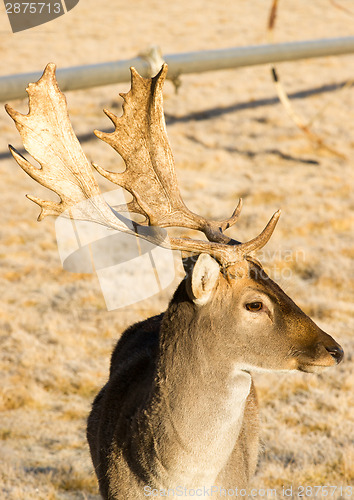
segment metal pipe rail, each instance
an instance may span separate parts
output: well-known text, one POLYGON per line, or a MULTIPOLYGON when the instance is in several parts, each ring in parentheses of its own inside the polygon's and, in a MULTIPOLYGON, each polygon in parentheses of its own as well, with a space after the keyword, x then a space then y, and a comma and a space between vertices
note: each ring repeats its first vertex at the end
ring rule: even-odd
MULTIPOLYGON (((253 46, 185 53, 162 56, 169 66, 168 78, 174 79, 183 74, 229 69, 238 67, 267 64, 321 57, 342 55, 354 53, 354 37, 347 37, 343 38, 325 39, 253 46)), ((151 76, 152 62, 149 56, 140 56, 135 58, 119 61, 102 63, 93 65, 81 66, 58 69, 57 74, 57 79, 62 91, 82 89, 130 81, 130 67, 134 66, 142 76, 151 76)), ((6 101, 26 97, 25 89, 28 83, 37 81, 41 77, 41 72, 33 72, 0 77, 0 101, 6 101)))

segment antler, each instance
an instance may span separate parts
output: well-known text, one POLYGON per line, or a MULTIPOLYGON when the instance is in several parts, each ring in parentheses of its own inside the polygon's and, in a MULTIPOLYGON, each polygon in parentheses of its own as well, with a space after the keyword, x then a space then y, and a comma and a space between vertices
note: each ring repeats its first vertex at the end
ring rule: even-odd
POLYGON ((131 71, 131 90, 126 94, 120 94, 124 100, 122 117, 118 118, 107 110, 103 110, 115 126, 115 130, 112 134, 95 131, 96 136, 111 145, 124 159, 127 169, 122 173, 112 173, 94 165, 98 172, 107 179, 129 191, 134 197, 128 208, 145 216, 148 224, 161 227, 184 227, 201 231, 205 233, 209 240, 227 243, 231 240, 221 232, 236 222, 242 206, 240 202, 230 219, 221 222, 208 220, 192 212, 185 206, 179 191, 175 170, 174 161, 167 135, 163 111, 162 92, 163 85, 168 69, 165 63, 158 75, 152 79, 143 79, 133 67, 131 71))
POLYGON ((110 208, 102 199, 90 165, 73 130, 68 116, 65 96, 61 92, 55 79, 55 64, 48 64, 40 80, 36 83, 30 83, 27 89, 29 96, 29 112, 26 116, 16 111, 10 106, 6 104, 5 109, 15 122, 16 126, 20 133, 24 146, 34 159, 41 165, 40 169, 35 167, 14 148, 9 146, 11 152, 17 162, 26 173, 39 183, 57 193, 60 199, 59 203, 51 201, 45 201, 33 196, 26 196, 42 208, 37 220, 41 220, 47 215, 59 215, 68 211, 73 218, 85 220, 94 220, 99 223, 112 226, 123 231, 130 231, 123 222, 124 218, 117 219, 110 208))
POLYGON ((115 126, 115 131, 111 134, 95 131, 97 136, 112 146, 123 157, 127 169, 122 173, 107 172, 97 165, 93 165, 101 175, 130 192, 134 199, 127 205, 130 211, 144 215, 146 219, 143 224, 133 223, 118 212, 122 207, 111 208, 102 198, 90 166, 73 131, 67 112, 66 101, 56 82, 54 64, 48 64, 40 80, 28 86, 29 102, 29 115, 22 115, 6 104, 6 110, 14 120, 27 150, 41 165, 41 169, 32 166, 23 156, 10 146, 10 150, 18 164, 36 181, 57 193, 61 199, 59 203, 44 201, 32 196, 27 196, 42 207, 39 220, 48 215, 58 215, 66 211, 75 219, 90 220, 126 232, 133 233, 162 246, 168 245, 162 236, 147 229, 145 225, 163 227, 184 227, 201 231, 206 235, 209 241, 195 240, 187 238, 169 238, 169 248, 199 253, 204 252, 213 256, 226 266, 241 260, 245 255, 264 246, 270 238, 281 212, 275 213, 261 234, 252 240, 242 244, 226 236, 223 231, 235 223, 243 206, 241 200, 230 218, 223 221, 208 220, 190 211, 185 205, 180 194, 175 173, 173 157, 167 136, 163 112, 162 89, 167 71, 167 65, 163 66, 158 75, 151 79, 144 79, 132 68, 131 90, 126 94, 121 94, 124 100, 122 117, 118 118, 109 111, 104 110, 115 126))

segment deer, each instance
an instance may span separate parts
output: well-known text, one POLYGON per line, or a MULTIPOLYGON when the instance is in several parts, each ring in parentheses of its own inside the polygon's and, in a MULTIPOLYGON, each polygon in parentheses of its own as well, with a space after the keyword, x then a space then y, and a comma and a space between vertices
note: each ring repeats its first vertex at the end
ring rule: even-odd
POLYGON ((268 275, 255 255, 269 240, 279 219, 280 211, 276 212, 259 235, 243 243, 226 235, 225 231, 237 222, 242 206, 241 198, 230 218, 221 221, 207 219, 190 211, 182 199, 178 186, 173 157, 166 130, 163 108, 163 85, 168 69, 165 63, 155 77, 146 80, 131 67, 131 89, 123 95, 123 115, 118 117, 108 110, 103 110, 114 124, 114 132, 95 131, 96 136, 114 148, 124 160, 126 169, 120 173, 107 171, 93 163, 94 169, 102 176, 130 193, 129 211, 141 215, 142 222, 133 222, 122 214, 123 207, 113 207, 104 201, 89 163, 71 126, 66 101, 57 84, 54 63, 49 63, 38 83, 28 85, 29 111, 25 116, 6 104, 6 111, 13 119, 28 153, 40 164, 40 168, 34 166, 11 145, 10 150, 18 165, 36 181, 56 193, 61 201, 46 201, 33 196, 27 197, 42 207, 38 220, 48 215, 58 216, 65 213, 68 217, 90 221, 149 240, 153 243, 182 253, 185 274, 164 312, 130 326, 121 336, 112 353, 108 380, 94 400, 87 424, 87 439, 102 498, 135 500, 151 496, 166 496, 180 493, 184 496, 221 497, 226 489, 247 488, 255 472, 259 453, 259 410, 252 372, 294 372, 320 373, 343 361, 343 349, 333 338, 318 327, 268 275), (198 230, 204 238, 172 237, 167 240, 150 228, 177 228, 198 230))

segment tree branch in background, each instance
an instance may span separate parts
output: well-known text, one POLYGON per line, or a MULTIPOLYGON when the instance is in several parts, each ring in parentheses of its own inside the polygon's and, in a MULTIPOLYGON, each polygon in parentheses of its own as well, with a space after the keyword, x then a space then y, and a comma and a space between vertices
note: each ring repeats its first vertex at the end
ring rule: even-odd
MULTIPOLYGON (((316 117, 316 120, 328 105, 328 103, 318 112, 312 120, 307 121, 296 112, 293 105, 288 96, 281 81, 276 67, 272 65, 271 70, 272 78, 280 101, 283 105, 288 115, 295 124, 308 138, 317 148, 325 150, 334 155, 344 159, 347 157, 344 154, 327 145, 324 139, 310 129, 316 117)), ((278 9, 278 0, 273 0, 270 11, 267 28, 268 34, 268 39, 270 43, 274 43, 274 31, 278 9)), ((353 82, 349 82, 349 86, 351 86, 353 82)), ((347 87, 347 83, 342 89, 347 87)))

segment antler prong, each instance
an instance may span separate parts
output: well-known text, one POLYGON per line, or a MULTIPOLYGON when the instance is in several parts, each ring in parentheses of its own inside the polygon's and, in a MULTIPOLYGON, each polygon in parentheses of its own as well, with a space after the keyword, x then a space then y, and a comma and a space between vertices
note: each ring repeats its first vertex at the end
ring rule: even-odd
MULTIPOLYGON (((39 168, 33 166, 26 158, 11 145, 9 145, 9 148, 10 152, 16 161, 27 174, 31 177, 38 182, 41 182, 41 177, 39 168)), ((13 111, 11 107, 7 105, 6 106, 6 110, 10 115, 10 110, 13 111)))
MULTIPOLYGON (((115 126, 116 125, 118 118, 114 113, 109 110, 105 108, 104 107, 103 111, 106 115, 112 122, 115 126)), ((100 136, 97 134, 103 134, 103 133, 97 130, 94 130, 95 135, 100 136)))
POLYGON ((238 204, 230 218, 222 222, 220 226, 221 230, 224 231, 229 228, 236 223, 239 217, 242 210, 243 204, 242 198, 240 198, 238 204))
POLYGON ((61 208, 60 203, 55 203, 57 202, 43 200, 37 197, 30 195, 26 195, 27 198, 35 203, 40 206, 41 210, 40 214, 38 215, 37 220, 40 221, 46 216, 51 215, 58 216, 62 213, 62 209, 61 208))
POLYGON ((258 236, 251 240, 240 245, 239 249, 243 256, 247 255, 252 252, 259 250, 264 247, 269 240, 273 233, 281 214, 281 210, 277 210, 273 215, 263 230, 258 236))
POLYGON ((125 188, 124 184, 124 176, 120 173, 112 172, 104 169, 95 163, 92 163, 92 165, 97 172, 103 177, 112 182, 116 184, 118 184, 122 187, 125 188))

